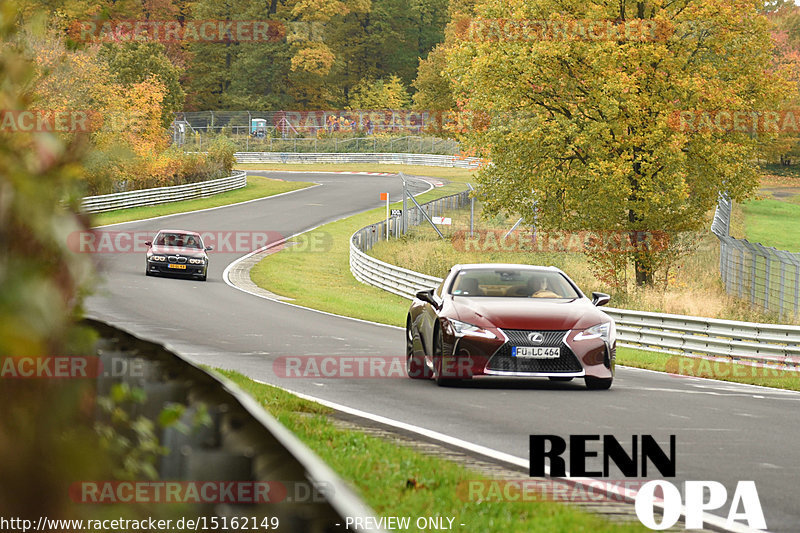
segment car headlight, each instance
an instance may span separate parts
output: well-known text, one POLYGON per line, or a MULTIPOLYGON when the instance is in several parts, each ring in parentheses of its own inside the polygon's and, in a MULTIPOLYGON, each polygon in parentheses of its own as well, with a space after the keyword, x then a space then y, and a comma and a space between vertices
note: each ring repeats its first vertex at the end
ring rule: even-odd
POLYGON ((611 334, 613 330, 613 322, 608 322, 596 325, 579 332, 573 339, 577 341, 601 338, 604 342, 609 342, 611 334))
POLYGON ((201 258, 197 259, 193 258, 191 258, 187 261, 191 264, 199 264, 201 265, 205 263, 205 260, 201 258))
POLYGON ((457 337, 462 337, 466 335, 488 338, 492 339, 496 338, 496 335, 487 330, 471 324, 453 319, 448 319, 453 328, 454 332, 457 337))
POLYGON ((148 259, 154 260, 152 261, 162 262, 166 261, 166 256, 152 255, 148 257, 150 258, 148 259))

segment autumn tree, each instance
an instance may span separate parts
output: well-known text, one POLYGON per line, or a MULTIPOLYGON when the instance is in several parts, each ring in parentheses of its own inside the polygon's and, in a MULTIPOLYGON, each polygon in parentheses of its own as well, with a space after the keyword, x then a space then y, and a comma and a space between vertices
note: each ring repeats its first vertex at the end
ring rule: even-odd
MULTIPOLYGON (((790 2, 775 2, 765 14, 772 25, 771 35, 774 43, 773 60, 775 67, 784 70, 794 86, 794 90, 785 103, 786 108, 800 109, 800 7, 790 2)), ((793 159, 800 158, 800 132, 795 131, 782 131, 777 142, 767 147, 766 153, 771 160, 779 159, 782 164, 789 165, 793 159)))
POLYGON ((411 99, 406 88, 399 77, 394 75, 384 79, 372 80, 364 79, 351 90, 348 104, 351 109, 361 109, 365 110, 380 109, 403 109, 409 106, 411 99))
POLYGON ((106 62, 115 80, 127 87, 153 79, 157 80, 165 90, 164 98, 160 103, 162 110, 162 122, 165 127, 171 123, 174 117, 174 113, 183 110, 185 94, 180 83, 181 70, 171 63, 167 57, 165 47, 158 42, 128 42, 116 44, 106 43, 100 48, 99 57, 106 62))
POLYGON ((413 83, 416 92, 413 97, 414 107, 420 110, 428 110, 443 111, 455 109, 456 105, 453 96, 453 87, 451 82, 444 72, 446 68, 447 48, 441 43, 431 51, 426 59, 420 60, 417 76, 413 83))
MULTIPOLYGON (((755 158, 772 133, 686 125, 678 119, 702 112, 778 109, 792 89, 784 71, 773 66, 769 23, 759 11, 764 2, 713 0, 584 2, 580 0, 480 0, 474 4, 475 17, 458 27, 460 38, 449 50, 447 72, 455 87, 456 99, 480 127, 467 128, 464 142, 493 162, 478 174, 488 212, 506 211, 520 214, 543 230, 608 230, 630 236, 632 245, 626 256, 633 264, 637 284, 650 284, 659 262, 659 251, 640 241, 641 232, 683 232, 701 229, 721 190, 737 200, 745 199, 759 184, 755 158), (587 25, 593 20, 601 23, 594 29, 587 25)), ((604 264, 608 268, 620 268, 617 260, 604 264)))

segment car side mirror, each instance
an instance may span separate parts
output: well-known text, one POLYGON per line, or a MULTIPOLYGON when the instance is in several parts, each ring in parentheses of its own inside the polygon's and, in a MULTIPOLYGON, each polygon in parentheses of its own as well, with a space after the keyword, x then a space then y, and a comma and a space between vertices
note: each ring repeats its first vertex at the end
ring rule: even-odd
POLYGON ((205 251, 213 251, 213 246, 206 246, 205 249, 205 251))
POLYGON ((604 293, 598 292, 592 292, 592 303, 598 307, 606 305, 610 300, 610 295, 604 293))
POLYGON ((153 246, 152 245, 152 241, 145 241, 144 244, 149 247, 153 246))
POLYGON ((434 300, 433 295, 434 289, 428 289, 426 290, 421 290, 416 293, 416 298, 422 301, 429 303, 433 305, 437 305, 434 300))

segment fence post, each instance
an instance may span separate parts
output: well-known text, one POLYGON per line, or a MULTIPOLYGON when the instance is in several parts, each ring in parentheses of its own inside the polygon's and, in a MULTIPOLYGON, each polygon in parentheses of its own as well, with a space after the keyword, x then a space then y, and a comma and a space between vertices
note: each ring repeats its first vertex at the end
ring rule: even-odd
POLYGON ((769 300, 770 294, 769 290, 770 284, 770 259, 769 255, 765 255, 765 285, 764 292, 765 298, 764 307, 765 311, 769 309, 769 300))
POLYGON ((785 279, 785 275, 786 265, 783 259, 780 262, 780 278, 779 301, 779 317, 782 319, 784 311, 785 279))
POLYGON ((795 265, 794 300, 794 314, 796 318, 799 310, 798 308, 800 305, 800 263, 795 265))
POLYGON ((738 297, 742 298, 743 294, 744 278, 744 264, 745 260, 744 253, 744 248, 740 246, 739 251, 740 259, 739 263, 738 284, 738 297))
POLYGON ((752 266, 751 281, 751 302, 754 306, 756 303, 756 283, 757 255, 751 250, 749 250, 751 257, 752 266))

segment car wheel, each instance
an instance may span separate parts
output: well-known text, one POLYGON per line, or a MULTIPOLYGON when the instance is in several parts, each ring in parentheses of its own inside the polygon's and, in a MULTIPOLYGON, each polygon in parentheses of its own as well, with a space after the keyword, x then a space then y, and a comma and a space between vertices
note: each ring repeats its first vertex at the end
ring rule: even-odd
POLYGON ((585 382, 587 389, 592 390, 606 390, 610 388, 613 382, 613 378, 597 378, 589 376, 585 376, 585 382))
POLYGON ((441 330, 437 329, 435 334, 433 359, 435 372, 434 380, 438 386, 452 386, 457 384, 458 380, 444 376, 443 367, 444 352, 442 335, 441 334, 441 330))
POLYGON ((408 377, 412 379, 422 379, 426 377, 425 366, 424 361, 421 360, 413 354, 413 332, 411 328, 411 322, 409 317, 406 328, 406 368, 408 377))
POLYGON ((555 376, 549 376, 549 380, 557 382, 568 382, 573 380, 573 377, 555 376))

